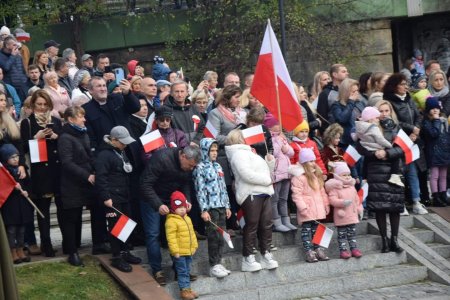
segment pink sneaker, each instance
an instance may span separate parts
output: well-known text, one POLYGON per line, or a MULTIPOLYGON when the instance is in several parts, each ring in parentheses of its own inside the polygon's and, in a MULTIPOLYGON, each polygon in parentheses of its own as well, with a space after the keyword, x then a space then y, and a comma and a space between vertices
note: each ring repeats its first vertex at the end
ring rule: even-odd
POLYGON ((349 251, 345 250, 346 251, 341 251, 340 254, 340 258, 343 259, 348 259, 352 256, 351 255, 349 251))
POLYGON ((352 250, 351 251, 351 255, 356 258, 360 258, 362 256, 362 252, 358 249, 356 248, 352 250))

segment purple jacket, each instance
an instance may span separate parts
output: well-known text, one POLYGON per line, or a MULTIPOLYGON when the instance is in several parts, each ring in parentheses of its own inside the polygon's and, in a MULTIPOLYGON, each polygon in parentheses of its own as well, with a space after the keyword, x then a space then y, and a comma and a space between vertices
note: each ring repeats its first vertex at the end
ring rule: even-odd
POLYGON ((283 136, 281 136, 277 133, 272 133, 272 142, 274 151, 273 154, 275 158, 276 162, 275 169, 273 175, 273 182, 278 182, 285 179, 289 179, 290 177, 288 172, 290 164, 290 159, 294 154, 293 148, 289 145, 289 141, 283 136), (282 149, 283 145, 287 145, 288 149, 286 153, 283 153, 282 149))

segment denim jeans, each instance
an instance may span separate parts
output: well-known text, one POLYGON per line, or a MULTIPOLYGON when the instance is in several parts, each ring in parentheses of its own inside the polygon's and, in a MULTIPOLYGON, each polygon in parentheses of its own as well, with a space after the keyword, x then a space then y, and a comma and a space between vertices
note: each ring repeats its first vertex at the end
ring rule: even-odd
POLYGON ((153 274, 162 270, 161 261, 162 261, 159 236, 160 234, 160 219, 161 217, 158 211, 155 211, 149 203, 140 200, 141 213, 145 235, 146 246, 149 264, 151 266, 153 274))
POLYGON ((414 162, 413 162, 404 167, 405 175, 405 177, 410 187, 411 197, 413 202, 419 202, 420 200, 420 184, 419 182, 417 169, 414 162))
POLYGON ((176 258, 172 256, 172 259, 177 273, 178 279, 178 283, 180 290, 190 288, 190 271, 192 260, 192 256, 181 256, 178 258, 176 258))

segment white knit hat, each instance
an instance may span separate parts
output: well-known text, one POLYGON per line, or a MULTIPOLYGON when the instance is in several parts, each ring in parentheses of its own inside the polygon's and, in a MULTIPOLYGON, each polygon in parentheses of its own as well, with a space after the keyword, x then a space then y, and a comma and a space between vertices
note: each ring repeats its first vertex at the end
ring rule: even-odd
POLYGON ((0 35, 5 35, 3 34, 10 35, 11 33, 11 32, 9 28, 5 26, 2 26, 0 30, 0 35))

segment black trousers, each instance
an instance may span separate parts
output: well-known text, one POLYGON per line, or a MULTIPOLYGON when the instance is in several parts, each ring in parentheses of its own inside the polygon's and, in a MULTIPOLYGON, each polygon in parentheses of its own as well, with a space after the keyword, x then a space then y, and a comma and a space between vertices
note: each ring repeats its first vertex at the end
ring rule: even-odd
MULTIPOLYGON (((221 234, 218 232, 216 227, 209 222, 206 222, 206 231, 208 243, 208 249, 209 263, 211 267, 221 263, 223 251, 224 244, 224 240, 221 234)), ((225 229, 226 223, 226 208, 213 208, 208 211, 211 218, 211 221, 220 227, 225 229)))
POLYGON ((60 226, 62 233, 63 237, 64 251, 67 254, 71 254, 76 253, 79 246, 81 237, 82 215, 82 207, 77 208, 67 209, 61 209, 61 221, 60 226))
MULTIPOLYGON (((121 251, 129 251, 128 246, 123 242, 111 234, 112 229, 119 219, 121 215, 111 208, 106 207, 105 212, 106 210, 106 218, 108 226, 110 243, 111 247, 111 250, 113 257, 119 256, 121 251)), ((120 203, 118 204, 114 204, 114 207, 126 215, 130 217, 130 208, 129 203, 120 203)))

